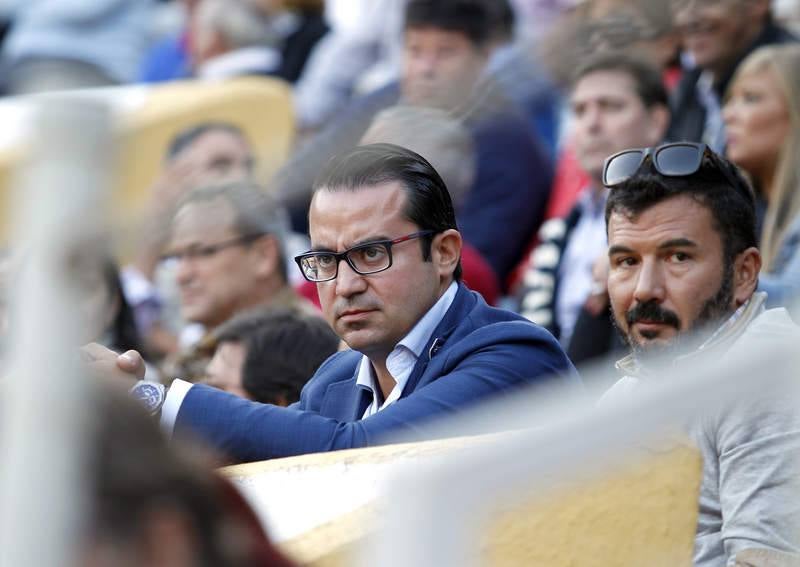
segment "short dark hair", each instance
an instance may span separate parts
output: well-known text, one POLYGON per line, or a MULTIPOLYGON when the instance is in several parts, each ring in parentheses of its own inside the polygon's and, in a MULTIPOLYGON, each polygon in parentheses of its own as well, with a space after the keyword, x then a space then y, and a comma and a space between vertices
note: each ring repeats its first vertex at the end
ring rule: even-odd
POLYGON ((496 28, 500 23, 488 6, 485 1, 477 0, 410 0, 406 6, 405 17, 405 29, 431 27, 461 33, 468 37, 475 46, 482 47, 494 38, 497 32, 496 28))
MULTIPOLYGON (((314 191, 324 189, 330 191, 355 190, 391 182, 400 182, 405 189, 407 197, 405 217, 421 229, 440 232, 450 229, 458 229, 451 197, 443 180, 430 163, 422 156, 408 149, 393 144, 380 143, 359 146, 331 159, 314 182, 314 191)), ((430 259, 432 237, 422 239, 423 257, 426 261, 430 259)), ((460 260, 452 277, 458 281, 463 276, 460 260)))
POLYGON ((515 12, 510 0, 488 0, 489 6, 493 13, 494 22, 493 31, 494 39, 501 42, 511 42, 514 38, 517 20, 515 12))
POLYGON ((668 94, 659 71, 652 63, 642 58, 626 53, 609 51, 599 53, 590 57, 576 69, 571 78, 571 88, 574 88, 579 81, 591 73, 606 71, 613 71, 625 73, 633 79, 637 94, 646 108, 651 108, 656 105, 669 106, 668 94))
POLYGON ((177 133, 170 142, 166 154, 166 160, 170 161, 174 159, 197 140, 206 133, 218 131, 229 133, 242 139, 249 143, 247 137, 241 128, 231 123, 225 122, 204 122, 192 126, 177 133))
POLYGON ((692 175, 676 177, 663 176, 656 171, 649 159, 632 177, 610 190, 605 212, 606 227, 612 213, 617 212, 630 216, 634 216, 670 198, 681 195, 687 195, 709 209, 714 220, 714 228, 719 234, 723 244, 723 252, 726 265, 731 265, 736 256, 748 248, 757 246, 755 200, 753 189, 733 164, 708 149, 698 171, 692 175))
POLYGON ((187 205, 201 203, 222 199, 230 205, 234 213, 233 227, 240 236, 270 235, 277 240, 280 256, 280 273, 285 281, 288 281, 285 257, 285 241, 289 228, 289 220, 286 212, 269 193, 254 183, 246 181, 232 181, 234 182, 221 183, 195 188, 183 196, 174 211, 179 211, 187 205))
POLYGON ((213 333, 217 345, 223 342, 241 342, 246 351, 242 369, 242 385, 253 400, 263 403, 276 403, 282 398, 288 403, 298 402, 302 388, 326 359, 338 350, 339 338, 326 322, 320 318, 288 309, 271 309, 246 312, 225 323, 213 333))

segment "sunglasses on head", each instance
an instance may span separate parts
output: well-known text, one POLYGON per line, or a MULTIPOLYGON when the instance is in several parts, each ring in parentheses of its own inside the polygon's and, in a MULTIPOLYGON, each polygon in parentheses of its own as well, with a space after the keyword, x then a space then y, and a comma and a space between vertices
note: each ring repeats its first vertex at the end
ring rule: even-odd
POLYGON ((607 158, 604 163, 602 179, 604 186, 611 188, 617 186, 634 176, 649 156, 656 171, 660 174, 667 177, 678 177, 692 175, 699 170, 705 156, 712 153, 704 143, 679 142, 665 144, 652 148, 644 148, 623 150, 607 158))

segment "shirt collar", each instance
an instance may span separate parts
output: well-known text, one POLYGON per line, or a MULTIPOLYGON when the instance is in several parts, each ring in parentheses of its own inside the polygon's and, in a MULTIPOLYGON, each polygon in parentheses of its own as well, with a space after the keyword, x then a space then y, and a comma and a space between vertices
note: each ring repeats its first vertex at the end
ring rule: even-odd
MULTIPOLYGON (((405 337, 399 341, 389 356, 391 357, 401 350, 408 350, 418 359, 431 336, 444 317, 454 300, 459 287, 456 282, 452 282, 446 291, 439 299, 417 323, 405 337)), ((362 356, 356 384, 374 390, 374 375, 370 361, 366 356, 362 356)), ((401 388, 405 385, 400 383, 400 379, 407 380, 408 376, 401 377, 393 376, 398 383, 401 388)))

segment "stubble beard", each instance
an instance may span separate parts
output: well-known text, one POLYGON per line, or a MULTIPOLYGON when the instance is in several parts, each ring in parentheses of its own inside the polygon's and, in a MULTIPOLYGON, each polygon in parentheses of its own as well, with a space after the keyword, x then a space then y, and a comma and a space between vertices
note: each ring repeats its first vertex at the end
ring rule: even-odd
MULTIPOLYGON (((701 345, 732 313, 733 295, 733 264, 726 261, 721 284, 715 294, 704 302, 697 316, 685 329, 681 330, 683 326, 676 314, 667 310, 660 310, 665 313, 663 319, 676 329, 677 333, 670 341, 651 341, 641 342, 633 335, 631 321, 628 321, 628 332, 624 332, 616 317, 612 318, 615 327, 631 350, 638 362, 644 366, 652 366, 655 361, 661 360, 672 361, 677 357, 691 352, 701 345)), ((641 306, 637 306, 626 314, 626 316, 641 306)))

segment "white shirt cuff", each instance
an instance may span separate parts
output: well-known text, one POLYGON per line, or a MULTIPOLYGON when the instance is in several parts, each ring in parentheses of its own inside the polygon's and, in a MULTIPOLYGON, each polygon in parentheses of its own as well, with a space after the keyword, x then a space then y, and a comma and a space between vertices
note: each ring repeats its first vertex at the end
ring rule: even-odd
POLYGON ((171 438, 173 433, 179 410, 185 397, 193 385, 193 384, 179 379, 175 379, 169 388, 162 408, 160 422, 162 430, 167 437, 171 438))

